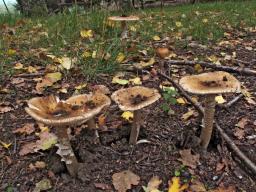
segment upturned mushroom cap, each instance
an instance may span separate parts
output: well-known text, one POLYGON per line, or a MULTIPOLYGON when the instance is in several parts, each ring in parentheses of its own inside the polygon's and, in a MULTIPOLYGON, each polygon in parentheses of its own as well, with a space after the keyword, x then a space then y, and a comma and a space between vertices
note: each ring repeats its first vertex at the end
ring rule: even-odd
POLYGON ((135 21, 139 20, 139 17, 135 16, 112 16, 107 18, 109 19, 107 20, 116 21, 135 21))
POLYGON ((109 98, 105 95, 100 93, 93 94, 95 95, 90 94, 86 95, 87 94, 74 96, 65 101, 61 101, 56 97, 52 95, 47 97, 39 97, 33 98, 28 101, 28 105, 25 109, 28 114, 36 120, 47 125, 59 126, 72 125, 76 125, 86 121, 90 119, 94 116, 101 112, 102 108, 109 106, 111 102, 109 98))
POLYGON ((127 88, 118 90, 113 93, 111 97, 119 106, 120 109, 124 111, 128 110, 129 111, 133 111, 138 110, 147 106, 153 103, 158 100, 161 96, 158 91, 158 90, 141 86, 134 86, 136 87, 127 88))
POLYGON ((204 95, 207 94, 217 94, 235 92, 240 92, 241 86, 239 81, 232 75, 226 72, 220 71, 216 71, 218 72, 201 73, 203 74, 187 76, 182 78, 181 78, 179 83, 183 88, 185 90, 191 93, 196 94, 204 95))

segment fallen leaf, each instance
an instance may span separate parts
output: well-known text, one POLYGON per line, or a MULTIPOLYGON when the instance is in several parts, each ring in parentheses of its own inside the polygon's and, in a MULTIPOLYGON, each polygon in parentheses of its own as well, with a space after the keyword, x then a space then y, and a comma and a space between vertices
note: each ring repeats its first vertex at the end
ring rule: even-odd
POLYGON ((106 116, 103 114, 101 114, 98 118, 98 123, 99 127, 102 127, 106 125, 106 116))
POLYGON ((153 36, 153 40, 156 41, 160 41, 162 39, 160 37, 156 35, 157 36, 153 36))
POLYGON ((62 60, 61 63, 60 63, 63 68, 67 70, 70 70, 73 66, 76 60, 77 59, 72 59, 68 57, 62 57, 61 60, 62 60))
POLYGON ((8 148, 13 144, 11 143, 6 143, 0 140, 0 144, 6 149, 10 149, 8 148))
POLYGON ((129 121, 129 120, 133 119, 134 115, 133 113, 129 111, 126 111, 122 113, 121 117, 129 121))
POLYGON ((122 53, 118 53, 117 58, 116 56, 116 60, 118 63, 122 63, 125 59, 125 55, 122 53))
POLYGON ((160 184, 162 183, 162 179, 161 181, 158 176, 153 176, 148 183, 147 187, 144 187, 143 185, 143 190, 146 192, 160 192, 158 189, 160 184))
POLYGON ((186 104, 186 101, 181 97, 177 99, 177 103, 182 104, 186 104))
POLYGON ((182 27, 183 26, 181 22, 177 21, 176 23, 175 21, 175 25, 178 27, 182 27))
POLYGON ((169 183, 169 185, 168 192, 182 192, 186 189, 188 188, 188 184, 181 185, 180 182, 180 178, 178 177, 173 177, 169 183))
POLYGON ((111 190, 112 189, 110 185, 103 183, 94 183, 95 188, 97 188, 103 190, 111 190))
POLYGON ((45 132, 41 132, 39 135, 40 140, 37 140, 36 142, 36 146, 35 151, 42 150, 46 150, 50 148, 57 143, 57 137, 52 133, 51 133, 44 131, 45 132))
POLYGON ((212 190, 208 190, 208 192, 236 192, 236 191, 235 187, 231 186, 230 186, 226 188, 222 187, 220 187, 216 189, 212 190))
POLYGON ((35 130, 34 124, 32 123, 26 123, 24 126, 13 131, 13 133, 18 133, 23 134, 23 133, 27 135, 28 135, 34 132, 35 130))
POLYGON ((49 73, 45 75, 45 77, 50 79, 51 82, 54 83, 62 79, 62 74, 59 72, 55 72, 53 73, 49 73))
POLYGON ((118 76, 114 76, 112 80, 112 83, 116 84, 125 85, 129 83, 129 81, 124 79, 122 79, 118 76))
POLYGON ((245 133, 244 129, 239 129, 241 128, 236 127, 234 131, 234 135, 239 139, 243 139, 245 135, 245 133))
POLYGON ((34 150, 36 147, 36 143, 34 142, 30 142, 32 143, 28 143, 26 144, 21 146, 21 150, 19 151, 19 155, 23 156, 29 154, 30 153, 34 153, 35 151, 34 150))
POLYGON ((238 127, 244 129, 245 125, 247 125, 249 120, 248 119, 247 117, 243 117, 243 118, 239 120, 239 122, 235 125, 238 127))
POLYGON ((17 62, 13 68, 17 70, 22 69, 23 69, 23 64, 22 64, 18 62, 18 64, 17 62))
POLYGON ((0 114, 1 114, 12 111, 14 109, 12 107, 0 105, 0 114))
POLYGON ((191 185, 189 186, 188 190, 192 192, 206 192, 207 191, 203 183, 196 179, 197 180, 193 180, 191 185))
POLYGON ((153 56, 149 61, 145 62, 146 61, 140 61, 140 63, 138 63, 134 64, 135 67, 139 69, 141 69, 151 66, 155 63, 155 59, 153 56))
POLYGON ((218 104, 222 104, 226 102, 226 100, 220 95, 221 96, 217 96, 216 95, 215 100, 218 104))
POLYGON ((141 85, 142 83, 140 77, 136 77, 132 79, 129 79, 129 83, 130 82, 134 85, 141 85))
POLYGON ((35 192, 39 192, 47 190, 52 188, 51 181, 48 179, 43 179, 37 183, 36 182, 36 186, 34 190, 32 191, 35 192))
POLYGON ((112 178, 113 182, 113 184, 115 188, 118 192, 125 192, 129 189, 131 189, 132 185, 138 185, 141 178, 132 172, 128 170, 117 173, 113 174, 112 178))
POLYGON ((194 115, 195 115, 195 111, 190 109, 188 109, 190 110, 186 113, 182 115, 182 119, 186 121, 187 120, 194 115))
POLYGON ((80 32, 80 36, 83 38, 89 38, 93 37, 93 31, 91 30, 81 30, 80 32))
POLYGON ((180 150, 179 152, 181 156, 180 160, 179 158, 178 160, 182 162, 183 164, 184 165, 194 169, 198 166, 197 165, 199 162, 200 155, 198 154, 194 155, 191 153, 191 149, 183 149, 185 150, 180 150))
POLYGON ((196 73, 200 73, 203 72, 203 69, 201 65, 199 64, 195 64, 194 67, 194 69, 196 73))

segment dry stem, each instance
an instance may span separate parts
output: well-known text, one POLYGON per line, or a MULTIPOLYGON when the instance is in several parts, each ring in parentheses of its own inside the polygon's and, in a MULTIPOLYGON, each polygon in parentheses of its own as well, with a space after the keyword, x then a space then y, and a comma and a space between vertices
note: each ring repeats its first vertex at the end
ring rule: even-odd
POLYGON ((137 141, 139 134, 141 123, 141 110, 136 110, 138 111, 134 111, 134 115, 133 122, 130 135, 129 144, 132 144, 133 145, 137 143, 137 141))

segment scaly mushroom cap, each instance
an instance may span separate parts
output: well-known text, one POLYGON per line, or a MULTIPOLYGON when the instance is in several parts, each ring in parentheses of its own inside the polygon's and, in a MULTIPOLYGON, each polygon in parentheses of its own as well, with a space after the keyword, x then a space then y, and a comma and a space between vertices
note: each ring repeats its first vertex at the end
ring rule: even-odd
POLYGON ((128 110, 129 111, 133 111, 138 110, 147 106, 153 103, 158 100, 161 96, 158 91, 158 90, 150 88, 140 86, 130 87, 132 88, 121 89, 116 91, 112 94, 111 98, 118 104, 120 109, 124 111, 128 110))
POLYGON ((107 20, 114 21, 135 21, 139 20, 139 17, 135 16, 112 16, 107 18, 109 19, 107 20))
POLYGON ((39 97, 33 98, 28 101, 28 105, 25 109, 28 114, 36 120, 47 125, 59 126, 72 125, 76 125, 85 122, 102 111, 103 108, 109 106, 111 102, 109 98, 105 95, 100 93, 95 94, 81 95, 74 96, 65 101, 61 101, 56 97, 52 95, 47 97, 39 97))
POLYGON ((191 93, 204 95, 205 94, 217 94, 235 92, 240 92, 241 87, 240 83, 235 77, 230 74, 226 72, 220 71, 216 71, 218 72, 201 73, 203 74, 187 76, 182 78, 181 78, 179 83, 183 88, 185 90, 191 93))

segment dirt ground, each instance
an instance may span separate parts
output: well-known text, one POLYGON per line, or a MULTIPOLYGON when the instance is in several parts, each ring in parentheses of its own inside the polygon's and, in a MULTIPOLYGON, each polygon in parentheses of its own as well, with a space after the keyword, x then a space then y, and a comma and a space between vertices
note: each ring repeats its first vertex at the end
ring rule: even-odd
MULTIPOLYGON (((13 190, 22 192, 33 191, 36 183, 44 178, 50 178, 53 188, 49 191, 71 191, 84 192, 115 191, 112 184, 112 175, 123 170, 130 170, 138 175, 141 179, 139 185, 132 188, 132 192, 143 191, 142 186, 146 186, 152 176, 158 176, 164 181, 160 188, 163 192, 168 189, 168 182, 176 170, 182 168, 179 151, 193 146, 194 135, 199 136, 201 125, 201 117, 196 113, 187 120, 182 120, 182 115, 194 107, 189 104, 179 104, 172 106, 175 114, 170 116, 162 111, 161 107, 162 99, 144 110, 144 124, 140 133, 139 140, 146 141, 132 147, 128 143, 131 124, 120 117, 122 113, 114 102, 106 113, 107 117, 106 124, 99 132, 101 142, 95 143, 94 131, 85 129, 80 127, 72 128, 72 146, 81 164, 77 179, 71 178, 68 174, 64 164, 60 163, 60 159, 55 153, 57 148, 23 156, 19 156, 21 146, 36 139, 34 134, 26 136, 12 133, 18 128, 29 122, 36 123, 25 112, 26 100, 36 96, 33 92, 35 85, 31 79, 27 78, 25 88, 19 84, 12 84, 12 79, 6 79, 3 85, 12 91, 7 94, 0 94, 1 102, 7 103, 15 109, 0 115, 0 134, 1 141, 11 142, 12 146, 8 150, 0 146, 0 191, 5 191, 9 185, 13 190), (48 165, 45 169, 30 170, 28 165, 37 161, 43 161, 48 165)), ((256 191, 255 178, 248 174, 248 170, 238 161, 217 132, 214 132, 214 136, 206 154, 200 154, 200 161, 195 169, 184 168, 181 177, 189 180, 193 177, 197 178, 209 189, 214 189, 220 186, 232 186, 237 191, 244 191, 251 192, 256 191)), ((216 117, 219 121, 220 125, 239 147, 252 161, 256 163, 256 138, 251 137, 256 134, 256 116, 255 105, 251 104, 244 97, 227 109, 216 107, 216 117), (235 126, 242 118, 246 118, 246 124, 243 129, 235 126)), ((204 55, 215 55, 220 56, 222 52, 231 53, 236 52, 236 61, 225 61, 226 65, 235 66, 239 64, 256 70, 256 33, 252 33, 243 38, 236 34, 229 41, 240 39, 238 44, 215 46, 215 44, 208 43, 207 48, 196 45, 176 46, 174 52, 178 55, 190 59, 204 55), (245 45, 251 46, 254 50, 245 49, 245 45), (244 61, 242 65, 238 60, 244 61)), ((195 73, 194 67, 185 66, 166 66, 165 71, 170 70, 174 78, 195 73)), ((256 96, 256 77, 234 74, 254 97, 256 96)), ((90 91, 90 85, 105 84, 112 92, 122 87, 111 83, 111 77, 105 76, 99 76, 98 80, 90 82, 84 92, 90 91)), ((142 82, 144 86, 159 88, 159 84, 165 80, 151 74, 148 79, 142 82)), ((69 77, 62 83, 68 82, 71 86, 79 82, 83 82, 83 78, 69 77)), ((238 95, 229 94, 223 97, 228 101, 238 95)), ((198 153, 198 149, 191 149, 194 154, 198 153)), ((56 92, 50 88, 47 94, 56 92)), ((60 94, 61 99, 68 96, 60 94)), ((175 47, 167 42, 166 46, 175 47)), ((153 67, 158 68, 158 63, 153 67)), ((141 78, 146 74, 140 74, 141 78)), ((199 98, 200 103, 203 98, 199 98)))

